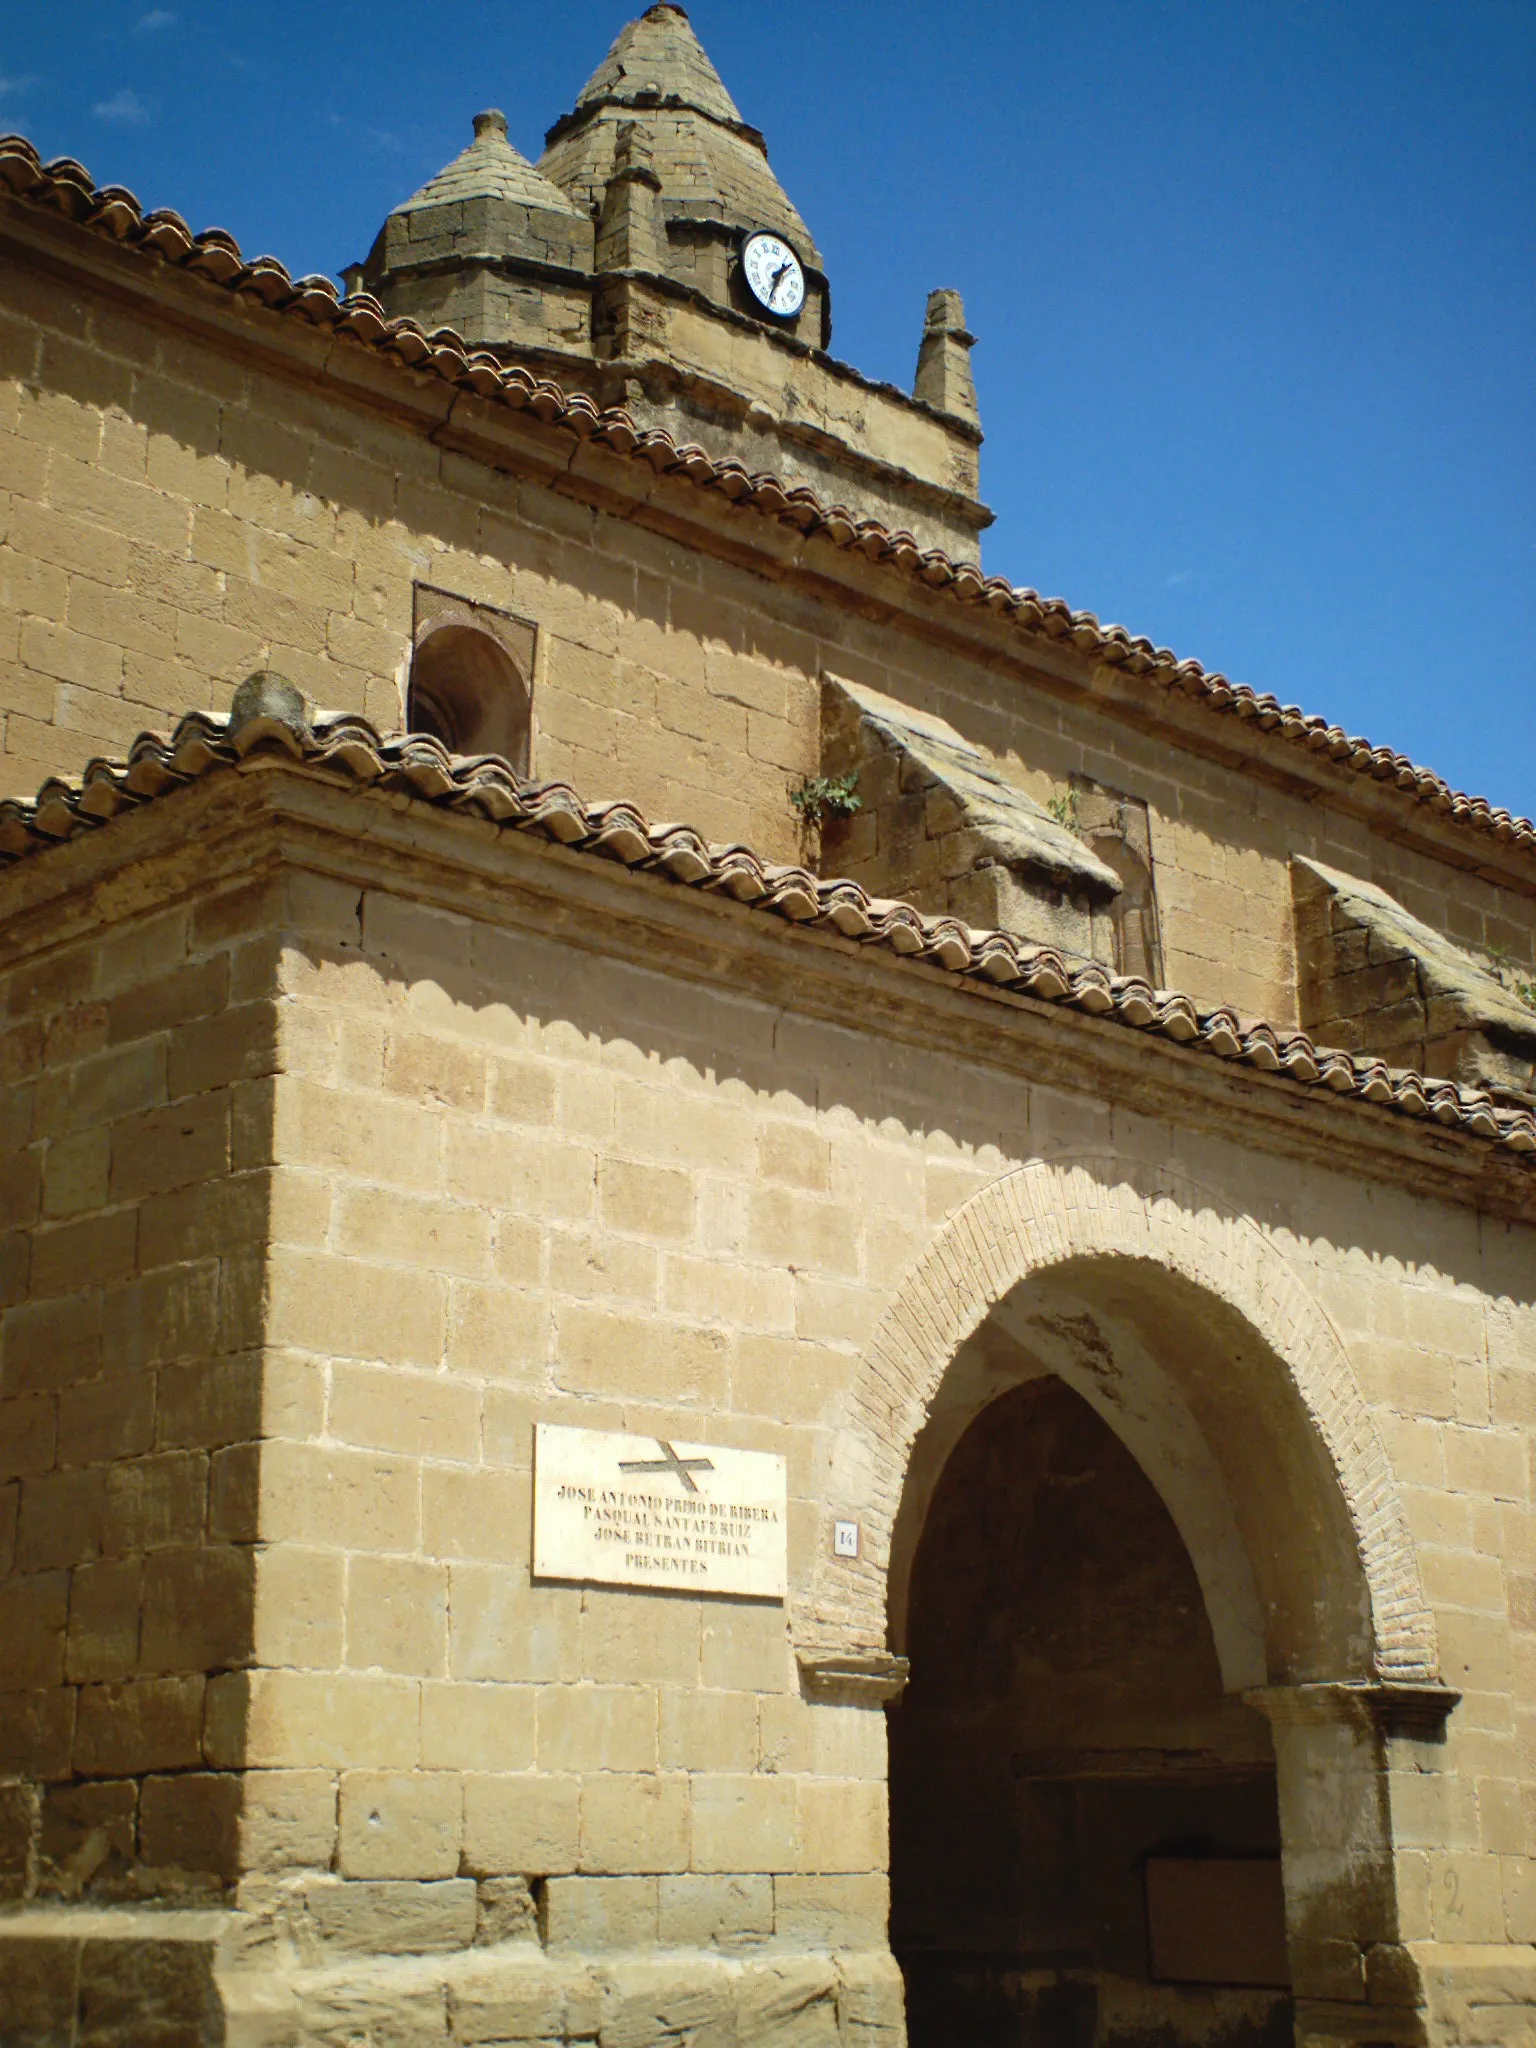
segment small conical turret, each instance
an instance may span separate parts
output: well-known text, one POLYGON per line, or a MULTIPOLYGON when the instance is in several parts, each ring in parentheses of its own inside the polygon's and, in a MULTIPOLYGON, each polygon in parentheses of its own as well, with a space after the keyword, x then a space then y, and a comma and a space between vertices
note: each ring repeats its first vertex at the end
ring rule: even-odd
POLYGON ((505 115, 494 109, 475 115, 473 140, 458 156, 390 214, 360 272, 361 282, 378 296, 390 312, 415 317, 425 326, 450 325, 472 342, 493 343, 520 337, 517 297, 508 280, 508 268, 531 262, 580 274, 591 268, 592 220, 510 144, 505 115))
POLYGON ((940 412, 979 425, 979 415, 969 354, 976 338, 966 330, 962 296, 953 289, 936 289, 929 296, 914 385, 914 397, 940 412))
POLYGON ((498 109, 489 109, 473 117, 473 141, 451 162, 394 211, 398 215, 416 216, 445 204, 497 200, 559 215, 576 213, 569 199, 509 143, 507 117, 498 109))

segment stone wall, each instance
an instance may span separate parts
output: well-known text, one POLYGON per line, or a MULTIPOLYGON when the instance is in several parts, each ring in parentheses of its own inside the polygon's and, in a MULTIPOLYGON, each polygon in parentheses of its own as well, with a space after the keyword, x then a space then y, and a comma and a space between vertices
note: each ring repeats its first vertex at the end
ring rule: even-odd
POLYGON ((1409 1066, 1426 1075, 1445 1075, 1516 1104, 1536 1102, 1536 1009, 1502 984, 1489 969, 1412 915, 1387 894, 1304 858, 1292 863, 1303 1025, 1321 1041, 1347 1048, 1367 1044, 1395 1065, 1409 1066))
MULTIPOLYGON (((1147 802, 1167 980, 1202 1000, 1292 1023, 1297 1015, 1288 859, 1300 851, 1380 882, 1419 916, 1459 941, 1536 962, 1532 897, 1402 843, 1198 745, 1119 714, 1088 663, 1014 634, 826 549, 786 572, 779 529, 679 484, 657 511, 648 470, 614 461, 592 504, 529 479, 538 463, 508 450, 504 469, 426 439, 443 406, 399 370, 366 402, 328 389, 295 321, 230 314, 193 288, 195 317, 230 321, 221 338, 165 322, 153 304, 124 305, 15 261, 0 269, 0 789, 23 794, 195 706, 224 708, 237 681, 261 664, 279 667, 320 703, 399 722, 416 581, 512 611, 540 626, 534 774, 572 779, 587 797, 618 796, 785 859, 807 852, 788 792, 819 767, 820 678, 830 671, 937 714, 991 753, 1043 805, 1083 776, 1147 802)), ((563 434, 539 459, 555 475, 572 456, 563 434)))
MULTIPOLYGON (((39 1897, 212 1896, 262 1933, 228 1968, 292 1971, 405 1949, 441 2011, 455 1970, 555 1970, 561 2002, 604 1972, 665 1968, 743 2011, 777 1968, 852 2041, 856 2006, 889 2025, 884 1720, 801 1683, 789 1620, 810 1610, 833 1515, 851 1510, 864 1362, 876 1323, 963 1203, 1028 1163, 1081 1158, 1123 1191, 1171 1158, 1245 1212, 1277 1264, 1331 1319, 1389 1461, 1458 1706, 1444 1743, 1409 1744, 1390 1780, 1397 1941, 1502 1945, 1536 1938, 1530 1661, 1536 1636, 1530 1425, 1536 1414, 1532 1230, 1221 1133, 1217 1111, 1176 1128, 1092 1074, 1096 1038, 1078 1021, 1082 1089, 1040 1079, 1039 1016, 933 985, 900 1012, 906 970, 833 941, 865 991, 852 1029, 813 981, 819 951, 721 901, 278 770, 216 776, 8 877, 9 1291, 0 1337, 6 1444, 22 1466, 0 1493, 16 1532, 3 1592, 22 1690, 4 1710, 10 1888, 39 1897), (530 1583, 528 1458, 534 1417, 783 1452, 789 1464, 791 1607, 530 1583), (302 808, 278 831, 256 814, 275 771, 302 808), (960 1013, 990 1027, 984 1059, 964 1040, 960 1013)), ((1206 1200, 1171 1191, 1137 1213, 1177 1212, 1225 1288, 1206 1200)))
POLYGON ((212 1673, 254 1655, 254 1555, 242 1525, 240 1444, 272 1427, 284 1408, 282 1373, 262 1364, 264 1267, 274 1194, 251 1092, 276 1059, 272 944, 217 900, 139 919, 95 946, 53 952, 6 978, 0 1058, 5 1084, 0 1193, 6 1227, 0 1336, 0 1447, 6 1574, 0 1582, 0 1756, 4 1892, 122 1898, 206 1888, 237 1865, 239 1781, 207 1771, 217 1724, 212 1673))
POLYGON ((242 676, 269 662, 328 707, 364 711, 388 730, 400 725, 416 581, 533 618, 541 629, 535 773, 572 778, 584 792, 638 797, 655 816, 684 816, 718 837, 746 837, 771 855, 792 856, 798 844, 785 784, 815 758, 815 640, 801 630, 764 645, 754 580, 722 571, 720 587, 706 593, 701 562, 627 523, 440 451, 409 431, 117 314, 9 266, 0 280, 0 361, 11 376, 0 388, 0 481, 8 513, 1 559, 5 792, 33 791, 48 773, 78 773, 93 754, 122 752, 145 725, 164 726, 185 708, 224 708, 242 676))

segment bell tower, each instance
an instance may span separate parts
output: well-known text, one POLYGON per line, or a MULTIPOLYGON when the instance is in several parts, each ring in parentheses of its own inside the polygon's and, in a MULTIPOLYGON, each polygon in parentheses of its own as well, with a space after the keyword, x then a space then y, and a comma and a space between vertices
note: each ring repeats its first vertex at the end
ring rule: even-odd
POLYGON ((980 431, 963 309, 954 290, 930 294, 913 392, 871 380, 831 354, 832 290, 812 231, 772 170, 763 135, 743 117, 680 6, 662 0, 624 28, 569 110, 552 124, 536 166, 513 146, 501 113, 477 115, 471 145, 389 216, 366 260, 347 280, 374 293, 390 313, 453 329, 467 342, 519 363, 723 458, 809 485, 825 498, 971 560, 992 515, 979 500, 980 431))

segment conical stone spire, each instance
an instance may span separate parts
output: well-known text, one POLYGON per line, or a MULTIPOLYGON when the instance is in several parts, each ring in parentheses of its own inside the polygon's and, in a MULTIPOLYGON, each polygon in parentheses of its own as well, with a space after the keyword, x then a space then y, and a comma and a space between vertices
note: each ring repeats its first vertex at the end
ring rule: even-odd
POLYGON ((741 123, 741 117, 716 69, 699 42, 682 7, 663 0, 623 29, 608 53, 577 98, 576 110, 605 103, 629 105, 683 104, 723 123, 741 123))
MULTIPOLYGON (((599 211, 614 168, 619 126, 630 123, 643 132, 659 182, 662 214, 670 224, 668 269, 674 277, 724 301, 728 262, 711 262, 700 251, 711 240, 734 247, 743 232, 765 227, 787 238, 809 271, 819 271, 820 258, 808 229, 768 164, 763 135, 744 121, 679 5, 659 3, 623 30, 568 114, 550 128, 539 168, 583 212, 599 211)), ((819 326, 821 301, 818 295, 814 320, 819 326)))

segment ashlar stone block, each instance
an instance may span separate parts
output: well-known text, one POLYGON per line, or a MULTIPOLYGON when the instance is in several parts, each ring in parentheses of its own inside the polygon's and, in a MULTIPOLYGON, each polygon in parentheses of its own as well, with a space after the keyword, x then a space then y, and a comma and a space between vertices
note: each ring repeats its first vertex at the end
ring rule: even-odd
POLYGON ((453 1876, 458 1872, 463 1813, 461 1780, 452 1772, 401 1774, 351 1770, 340 1779, 339 1858, 343 1874, 349 1877, 433 1879, 453 1876))

